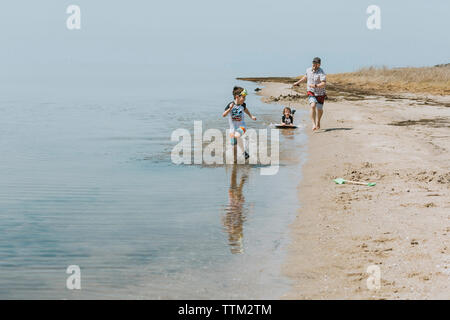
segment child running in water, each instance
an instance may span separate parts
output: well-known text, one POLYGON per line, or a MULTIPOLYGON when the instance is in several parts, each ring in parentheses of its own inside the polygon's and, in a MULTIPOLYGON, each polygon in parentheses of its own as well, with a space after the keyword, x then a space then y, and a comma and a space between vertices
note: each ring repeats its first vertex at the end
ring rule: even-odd
MULTIPOLYGON (((230 128, 230 136, 232 145, 237 145, 237 139, 244 135, 247 129, 244 119, 244 111, 252 120, 256 120, 256 117, 252 116, 245 103, 247 92, 244 88, 235 86, 233 89, 233 93, 234 100, 227 105, 223 114, 223 118, 224 117, 228 116, 230 128)), ((248 154, 245 150, 244 153, 246 160, 249 156, 248 154)))
POLYGON ((293 115, 295 111, 295 109, 293 113, 289 107, 285 107, 283 110, 283 113, 281 123, 284 125, 288 125, 292 126, 294 121, 293 119, 293 115))

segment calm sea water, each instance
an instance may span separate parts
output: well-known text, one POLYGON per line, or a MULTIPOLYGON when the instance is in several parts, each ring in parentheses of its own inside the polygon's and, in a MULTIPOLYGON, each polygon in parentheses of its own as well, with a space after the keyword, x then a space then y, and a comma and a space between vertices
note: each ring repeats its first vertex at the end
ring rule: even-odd
MULTIPOLYGON (((428 3, 416 1, 401 18, 397 13, 405 6, 394 1, 381 1, 383 28, 375 31, 366 29, 367 4, 355 0, 347 7, 336 1, 325 1, 320 9, 324 24, 316 24, 317 14, 308 14, 309 3, 300 1, 218 2, 204 0, 160 2, 91 1, 77 0, 81 10, 81 30, 67 30, 67 4, 56 1, 9 1, 0 12, 0 38, 4 47, 0 52, 0 219, 0 298, 92 299, 101 298, 224 298, 277 298, 289 289, 290 282, 279 273, 289 239, 288 227, 298 211, 297 191, 306 138, 302 130, 281 132, 281 166, 277 176, 261 176, 259 166, 241 165, 235 166, 174 165, 169 155, 175 143, 169 140, 174 129, 183 128, 193 131, 194 121, 203 121, 203 128, 227 128, 227 120, 220 116, 230 99, 233 85, 240 84, 249 89, 248 106, 259 121, 246 120, 249 128, 266 128, 281 117, 281 106, 263 104, 253 92, 254 84, 235 81, 236 76, 295 76, 304 72, 313 57, 320 56, 326 73, 345 72, 371 65, 405 66, 429 64, 447 63, 448 43, 437 33, 446 17, 448 2, 442 2, 432 15, 422 15, 428 3), (66 269, 70 264, 81 267, 81 290, 66 290, 66 269), (304 35, 311 33, 324 40, 319 47, 310 45, 304 35), (423 35, 420 48, 415 46, 418 33, 423 35), (434 48, 434 58, 429 59, 429 47, 434 48), (305 29, 299 33, 299 16, 305 29), (385 47, 391 48, 389 58, 385 53, 385 47)), ((296 123, 305 114, 300 111, 296 115, 296 123)))
POLYGON ((171 132, 180 127, 193 132, 194 120, 203 120, 203 128, 227 129, 227 120, 220 116, 230 97, 233 84, 241 84, 251 92, 247 100, 250 110, 259 119, 255 122, 247 119, 248 128, 266 128, 281 117, 281 106, 263 104, 253 92, 255 84, 238 82, 230 78, 222 82, 206 80, 185 85, 175 98, 167 91, 144 91, 73 98, 63 96, 5 99, 0 102, 0 298, 92 299, 99 298, 184 298, 277 298, 288 289, 289 281, 281 275, 280 270, 288 240, 288 226, 295 216, 298 205, 296 194, 305 138, 302 129, 281 133, 281 163, 279 173, 273 176, 261 176, 259 166, 245 165, 204 166, 200 165, 176 165, 171 162, 170 153, 175 143, 170 141, 171 132), (68 265, 78 265, 81 270, 81 290, 67 290, 66 284, 68 265), (202 94, 197 94, 200 84, 202 94))

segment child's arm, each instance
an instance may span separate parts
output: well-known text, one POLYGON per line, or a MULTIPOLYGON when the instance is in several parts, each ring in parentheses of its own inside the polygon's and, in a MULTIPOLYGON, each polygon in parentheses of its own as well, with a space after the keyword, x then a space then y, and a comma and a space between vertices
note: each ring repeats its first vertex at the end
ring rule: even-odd
POLYGON ((224 117, 226 117, 230 112, 234 106, 234 103, 230 103, 228 106, 228 108, 224 111, 223 116, 224 117))
POLYGON ((249 115, 249 116, 252 120, 256 120, 256 117, 252 116, 249 110, 247 109, 249 108, 245 108, 244 112, 248 115, 249 115))

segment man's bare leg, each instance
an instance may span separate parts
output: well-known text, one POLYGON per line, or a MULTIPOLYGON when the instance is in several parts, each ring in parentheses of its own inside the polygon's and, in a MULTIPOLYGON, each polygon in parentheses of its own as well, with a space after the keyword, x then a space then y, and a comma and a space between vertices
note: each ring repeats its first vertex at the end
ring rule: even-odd
POLYGON ((312 127, 313 132, 315 129, 316 131, 316 103, 311 103, 310 106, 311 107, 310 114, 313 126, 312 127))
POLYGON ((319 129, 320 129, 320 121, 323 114, 323 109, 318 109, 317 112, 317 121, 316 128, 319 129))

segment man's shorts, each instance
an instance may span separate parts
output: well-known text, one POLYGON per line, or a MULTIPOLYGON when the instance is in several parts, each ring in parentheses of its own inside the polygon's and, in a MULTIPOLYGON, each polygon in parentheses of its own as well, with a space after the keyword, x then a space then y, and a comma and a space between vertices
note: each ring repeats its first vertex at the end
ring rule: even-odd
MULTIPOLYGON (((323 108, 323 106, 324 102, 320 103, 319 104, 318 100, 316 96, 308 96, 308 98, 309 104, 314 103, 315 103, 318 110, 322 110, 323 108)), ((320 96, 319 99, 323 101, 320 96)))

